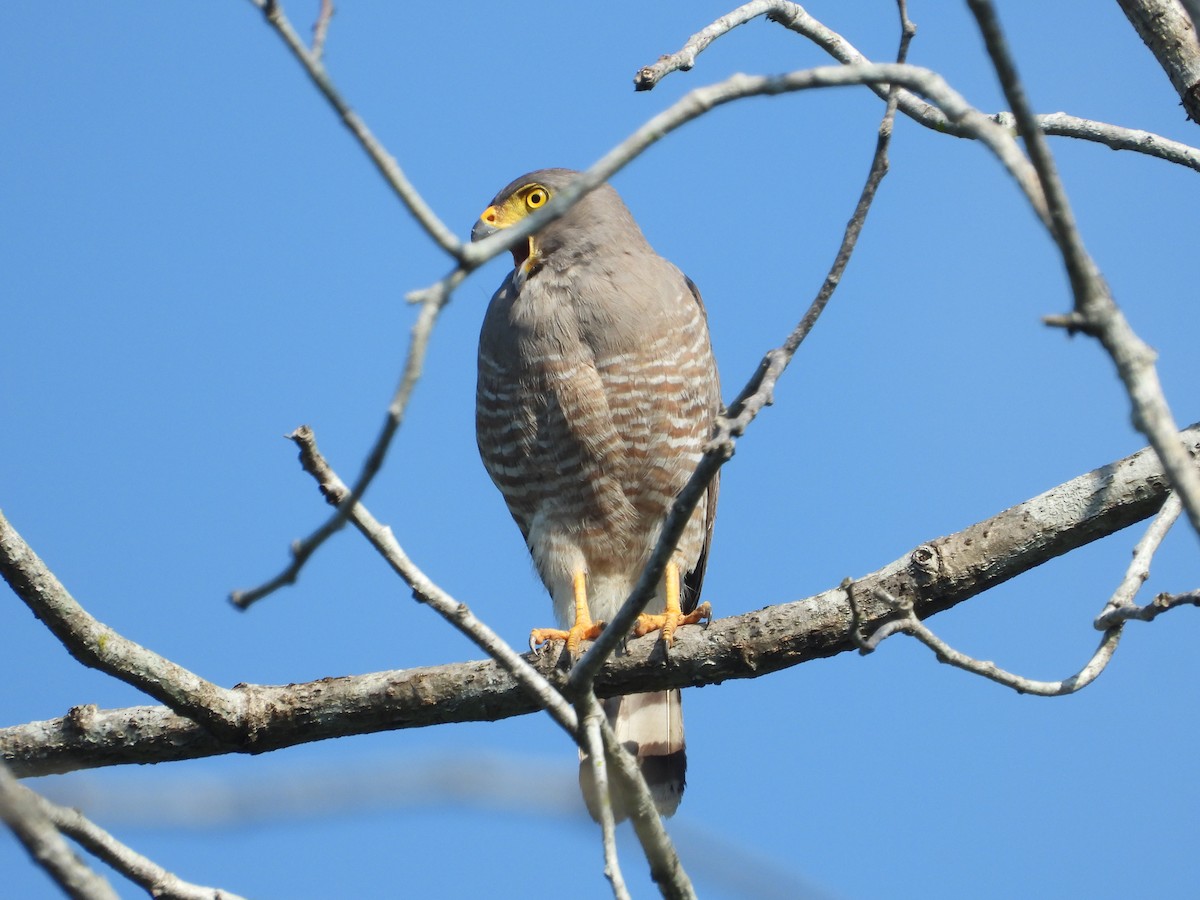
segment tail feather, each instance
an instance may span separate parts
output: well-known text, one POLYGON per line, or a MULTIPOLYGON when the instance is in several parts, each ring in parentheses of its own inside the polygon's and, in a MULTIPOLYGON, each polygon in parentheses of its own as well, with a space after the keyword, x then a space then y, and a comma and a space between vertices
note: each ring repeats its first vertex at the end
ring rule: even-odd
MULTIPOLYGON (((686 783, 686 754, 680 690, 635 694, 606 700, 603 705, 618 740, 637 760, 660 815, 671 817, 679 806, 686 783)), ((590 762, 582 757, 580 768, 580 785, 589 811, 594 819, 599 819, 595 786, 590 762)), ((614 815, 618 821, 627 818, 634 802, 610 779, 614 815)))

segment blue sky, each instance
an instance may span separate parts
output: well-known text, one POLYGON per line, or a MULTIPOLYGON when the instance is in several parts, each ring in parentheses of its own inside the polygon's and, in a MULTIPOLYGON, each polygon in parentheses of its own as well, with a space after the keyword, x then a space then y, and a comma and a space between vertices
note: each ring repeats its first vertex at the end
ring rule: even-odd
MULTIPOLYGON (((290 542, 322 521, 327 510, 282 435, 307 422, 342 477, 352 477, 382 422, 415 313, 402 298, 448 270, 250 3, 12 5, 0 37, 6 121, 0 156, 5 351, 0 356, 0 508, 83 604, 107 625, 219 683, 276 683, 474 659, 481 654, 410 595, 355 533, 342 532, 308 566, 300 583, 241 615, 224 598, 275 573, 290 542)), ((702 896, 811 890, 819 897, 1040 896, 1172 896, 1195 888, 1200 868, 1170 837, 1196 830, 1200 789, 1183 767, 1196 748, 1194 610, 1181 610, 1150 625, 1132 624, 1111 668, 1081 695, 1053 700, 1024 697, 937 663, 927 650, 900 636, 866 659, 848 654, 755 680, 686 692, 690 790, 671 828, 702 896), (730 867, 763 873, 757 886, 730 878, 730 867)), ((1055 250, 1002 170, 981 147, 899 120, 887 177, 853 261, 829 309, 727 467, 705 593, 722 617, 817 593, 1142 446, 1111 365, 1094 343, 1044 328, 1038 320, 1071 304, 1055 250)), ((87 773, 33 783, 56 796, 135 797, 135 821, 97 807, 97 821, 182 877, 254 897, 518 896, 563 878, 579 896, 606 896, 598 836, 588 820, 559 811, 573 800, 574 750, 544 715, 346 739, 260 756, 87 773), (276 797, 246 820, 187 813, 190 828, 169 825, 170 798, 237 796, 354 776, 386 781, 409 778, 363 807, 301 816, 276 797), (480 773, 527 802, 478 797, 469 786, 480 773), (457 791, 421 790, 449 760, 457 791)), ((570 4, 497 2, 420 15, 406 4, 340 4, 325 56, 335 81, 445 221, 462 236, 497 189, 530 168, 588 165, 683 92, 739 71, 770 74, 827 63, 817 48, 763 20, 737 30, 648 95, 632 92, 631 75, 731 7, 713 2, 570 4)), ((679 130, 614 179, 654 247, 685 270, 703 290, 728 399, 793 325, 821 283, 866 174, 882 104, 864 89, 849 89, 737 103, 679 130)), ((463 285, 441 320, 407 422, 366 502, 430 576, 517 645, 551 613, 518 534, 477 458, 473 434, 475 344, 484 307, 506 266, 495 260, 463 285)), ((1160 374, 1180 424, 1200 420, 1195 355, 1196 172, 1098 145, 1052 140, 1085 240, 1137 332, 1160 352, 1160 374)), ((1198 143, 1168 82, 1112 3, 1005 4, 1000 11, 1035 109, 1071 113, 1198 143)), ((931 621, 959 649, 1036 678, 1063 678, 1085 661, 1098 639, 1089 624, 1121 577, 1140 527, 1056 561, 931 621)), ((0 604, 0 725, 57 717, 77 703, 116 707, 147 702, 137 691, 79 666, 14 597, 0 604)), ((985 112, 1005 106, 963 5, 915 2, 911 61, 934 69, 985 112)), ((875 59, 895 52, 895 10, 881 3, 813 3, 808 10, 875 59)), ((1197 537, 1179 526, 1161 550, 1145 593, 1195 589, 1197 537)), ((0 870, 13 897, 56 896, 8 834, 0 839, 0 870)), ((637 897, 654 892, 626 833, 624 868, 637 897)), ((316 3, 287 5, 305 34, 316 3)))

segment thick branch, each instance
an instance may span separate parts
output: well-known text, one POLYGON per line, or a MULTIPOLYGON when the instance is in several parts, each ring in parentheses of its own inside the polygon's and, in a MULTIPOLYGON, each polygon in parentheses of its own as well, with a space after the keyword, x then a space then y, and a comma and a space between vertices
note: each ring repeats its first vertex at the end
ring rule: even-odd
POLYGON ((1190 120, 1200 123, 1200 44, 1197 40, 1196 30, 1188 12, 1178 0, 1116 0, 1143 41, 1167 74, 1190 120))
POLYGON ((170 707, 218 730, 229 731, 236 729, 242 710, 235 695, 123 636, 91 616, 74 598, 0 512, 0 576, 62 643, 70 654, 83 665, 97 669, 137 688, 170 707))
MULTIPOLYGON (((16 774, 24 776, 119 764, 167 761, 236 752, 255 753, 333 737, 462 721, 494 720, 532 712, 540 707, 497 663, 487 661, 329 679, 301 685, 236 687, 248 707, 248 738, 242 741, 226 740, 163 708, 147 707, 102 711, 85 706, 60 719, 0 729, 0 748, 16 774)), ((1165 501, 1170 486, 1156 455, 1148 449, 1084 475, 956 534, 928 541, 881 570, 854 581, 856 596, 871 598, 878 588, 897 598, 911 598, 921 619, 940 612, 1064 553, 1153 515, 1165 501)), ((681 630, 667 659, 653 636, 630 641, 627 653, 611 658, 595 682, 598 696, 716 683, 733 678, 749 678, 857 648, 852 636, 853 615, 845 589, 836 588, 812 597, 713 622, 707 629, 681 630)), ((889 604, 870 599, 859 607, 861 628, 870 633, 895 615, 889 604)), ((1182 434, 1193 453, 1200 453, 1200 424, 1182 434)), ((545 659, 533 662, 550 679, 562 678, 545 659)))
MULTIPOLYGON (((861 653, 871 653, 883 639, 898 632, 909 633, 935 652, 939 661, 982 676, 1022 693, 1051 697, 1075 693, 1092 683, 1107 667, 1119 643, 1125 621, 1130 618, 1152 619, 1154 615, 1141 615, 1152 607, 1140 608, 1134 602, 1135 595, 1149 575, 1151 561, 1182 509, 1178 494, 1173 493, 1168 498, 1135 548, 1129 568, 1094 625, 1104 632, 1098 647, 1089 660, 1078 672, 1064 679, 1053 681, 1036 680, 1003 670, 993 662, 973 658, 950 646, 918 619, 910 599, 899 601, 887 595, 879 596, 897 609, 901 617, 886 624, 860 643, 861 653)), ((848 582, 842 586, 853 589, 848 582)))

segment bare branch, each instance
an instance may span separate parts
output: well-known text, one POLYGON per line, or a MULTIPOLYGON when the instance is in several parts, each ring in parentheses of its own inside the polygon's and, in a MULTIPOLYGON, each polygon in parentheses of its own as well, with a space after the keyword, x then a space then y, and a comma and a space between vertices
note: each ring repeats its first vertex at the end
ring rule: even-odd
MULTIPOLYGON (((1062 112, 1033 116, 1039 130, 1050 136, 1064 136, 1103 144, 1114 150, 1127 150, 1137 152, 1200 171, 1200 150, 1185 144, 1143 130, 1121 127, 1073 116, 1062 112)), ((993 116, 997 123, 1016 131, 1016 119, 1011 112, 1003 112, 993 116)))
POLYGON ((615 832, 615 819, 609 785, 606 760, 601 731, 605 716, 594 694, 587 693, 576 702, 576 712, 582 724, 582 749, 591 768, 596 808, 602 833, 605 867, 604 872, 612 887, 614 896, 620 900, 629 900, 630 896, 622 875, 617 852, 615 832))
POLYGON ((1166 73, 1180 98, 1188 119, 1200 124, 1200 44, 1197 40, 1196 29, 1187 11, 1178 0, 1116 0, 1139 35, 1166 73))
POLYGON ((1141 611, 1134 602, 1134 597, 1149 576, 1151 561, 1161 542, 1180 514, 1181 506, 1178 494, 1172 492, 1144 536, 1134 549, 1133 558, 1124 578, 1094 623, 1097 630, 1104 630, 1130 618, 1140 617, 1141 611))
MULTIPOLYGON (((855 625, 870 633, 896 616, 893 608, 873 596, 877 588, 899 598, 912 597, 917 617, 925 619, 1069 551, 1157 513, 1169 493, 1169 483, 1156 454, 1148 449, 1086 474, 957 533, 925 542, 893 563, 854 582, 857 611, 841 587, 811 597, 712 622, 706 629, 681 629, 665 663, 654 636, 628 641, 627 652, 610 659, 595 681, 598 697, 715 683, 734 678, 750 678, 855 648, 855 625)), ((63 718, 0 729, 0 751, 18 776, 38 775, 119 764, 157 762, 242 752, 258 752, 336 737, 462 721, 489 721, 536 711, 540 706, 510 674, 492 660, 337 678, 286 686, 241 685, 235 689, 248 711, 241 741, 223 737, 163 708, 147 707, 104 711, 82 706, 63 718)), ((551 682, 561 679, 552 660, 533 658, 529 663, 551 682)), ((1199 424, 1184 433, 1190 447, 1200 451, 1199 424)))
POLYGON ((890 622, 861 642, 860 652, 867 653, 874 651, 884 638, 901 631, 910 634, 934 651, 939 662, 945 663, 989 679, 1023 694, 1027 693, 1038 696, 1060 696, 1077 692, 1092 682, 1103 670, 1111 659, 1121 637, 1121 625, 1115 626, 1105 632, 1095 653, 1078 673, 1060 681, 1038 681, 1014 674, 1000 668, 990 661, 978 660, 952 648, 933 633, 915 614, 911 600, 897 600, 881 590, 875 597, 891 604, 902 616, 890 622))
MULTIPOLYGON (((812 41, 834 58, 848 66, 871 62, 847 40, 811 16, 800 5, 784 0, 753 0, 721 18, 690 38, 680 51, 662 57, 654 64, 640 69, 634 80, 636 90, 650 90, 665 76, 675 71, 690 69, 698 56, 712 41, 753 18, 763 16, 812 41)), ((1105 144, 1113 149, 1128 150, 1153 156, 1200 171, 1200 150, 1147 132, 1076 117, 1061 112, 1035 117, 1035 121, 1044 134, 1069 137, 1105 144)), ((975 134, 961 128, 935 106, 926 102, 909 90, 901 90, 898 100, 899 111, 926 128, 961 138, 976 138, 975 134)), ((1011 113, 1001 112, 991 117, 1000 124, 1011 128, 1014 119, 1011 113)), ((886 98, 886 85, 870 85, 871 89, 882 98, 886 98)))
POLYGON ((632 825, 650 867, 651 876, 667 900, 695 900, 695 891, 681 863, 660 817, 649 789, 633 757, 617 739, 608 721, 604 719, 599 723, 607 761, 620 784, 621 793, 625 798, 632 825))
POLYGON ((66 895, 77 900, 118 900, 118 896, 106 880, 89 868, 71 849, 48 816, 33 792, 21 785, 4 764, 0 761, 0 817, 9 827, 36 863, 56 882, 66 895))
POLYGON ((432 210, 412 185, 398 164, 339 93, 321 62, 319 53, 309 51, 287 18, 280 3, 275 0, 249 0, 262 11, 266 20, 282 39, 308 74, 310 78, 366 152, 393 191, 427 234, 445 251, 456 259, 460 256, 462 244, 432 210))
POLYGON ((311 50, 312 57, 317 60, 321 59, 332 17, 335 11, 332 0, 320 0, 320 7, 317 19, 313 27, 313 38, 311 50))
POLYGON ((322 544, 345 525, 347 509, 363 496, 382 466, 393 439, 402 424, 404 415, 421 374, 434 327, 441 312, 450 301, 453 288, 465 277, 465 271, 460 268, 438 284, 424 292, 419 299, 421 310, 412 329, 403 372, 386 413, 384 424, 369 452, 358 477, 338 508, 318 529, 291 547, 291 562, 277 575, 265 583, 250 589, 233 591, 229 599, 235 606, 243 610, 284 586, 294 583, 305 563, 322 544))
POLYGON ((91 853, 146 890, 152 897, 170 900, 244 900, 240 896, 224 890, 196 885, 185 881, 119 841, 77 811, 60 806, 29 791, 29 793, 45 815, 61 833, 70 837, 91 853))
MULTIPOLYGON (((435 584, 407 556, 389 528, 379 523, 359 501, 347 508, 347 517, 404 581, 412 588, 414 599, 429 606, 505 668, 575 740, 579 725, 575 712, 559 693, 525 658, 517 654, 483 622, 474 616, 466 605, 455 600, 435 584)), ((350 492, 317 449, 314 433, 304 425, 291 436, 301 451, 302 465, 317 481, 322 493, 331 504, 339 506, 350 492)))
POLYGON ((1061 253, 1075 297, 1074 326, 1097 338, 1113 360, 1131 401, 1134 427, 1143 433, 1157 452, 1183 502, 1194 530, 1200 537, 1200 475, 1178 438, 1178 428, 1167 404, 1156 372, 1154 351, 1136 335, 1114 301, 1098 267, 1086 251, 1044 136, 1037 128, 997 18, 989 0, 967 0, 978 23, 993 64, 1018 123, 1044 193, 1049 216, 1043 218, 1061 253))
MULTIPOLYGON (((886 623, 867 638, 857 637, 861 653, 871 653, 885 638, 902 631, 911 634, 935 652, 939 661, 982 676, 1022 693, 1044 696, 1061 696, 1077 692, 1090 684, 1106 668, 1117 648, 1125 621, 1131 618, 1151 619, 1164 610, 1153 605, 1144 609, 1135 606, 1133 598, 1148 576, 1152 559, 1166 534, 1180 514, 1181 506, 1177 495, 1172 492, 1135 548, 1132 560, 1120 584, 1095 622, 1095 627, 1104 632, 1097 650, 1078 673, 1060 681, 1037 681, 1005 671, 990 661, 981 661, 955 650, 939 638, 917 618, 911 599, 898 600, 879 590, 875 595, 893 606, 902 615, 897 619, 886 623)), ((854 585, 847 580, 842 583, 855 607, 854 585)))
POLYGON ((73 597, 0 512, 0 574, 17 595, 63 644, 69 653, 83 665, 97 669, 139 689, 178 712, 214 729, 228 734, 237 732, 243 709, 237 696, 127 638, 95 619, 73 597))
POLYGON ((1139 610, 1137 614, 1130 617, 1145 621, 1151 621, 1164 611, 1185 605, 1190 605, 1200 607, 1200 589, 1187 592, 1175 594, 1165 593, 1158 594, 1150 606, 1139 610))

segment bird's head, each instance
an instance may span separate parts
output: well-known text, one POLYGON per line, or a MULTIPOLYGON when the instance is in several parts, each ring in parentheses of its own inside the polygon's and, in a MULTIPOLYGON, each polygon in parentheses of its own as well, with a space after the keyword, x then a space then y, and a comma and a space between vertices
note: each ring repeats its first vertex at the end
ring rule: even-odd
MULTIPOLYGON (((472 230, 472 241, 476 241, 517 223, 547 203, 552 193, 551 188, 535 179, 524 181, 515 187, 510 186, 500 193, 482 213, 472 230)), ((515 266, 532 264, 537 255, 536 237, 532 234, 525 243, 519 243, 511 249, 515 266)), ((533 175, 525 177, 532 179, 533 175)))
MULTIPOLYGON (((577 203, 563 216, 512 248, 512 260, 518 271, 528 274, 556 250, 569 245, 576 248, 606 244, 614 239, 627 240, 633 235, 641 235, 617 193, 609 185, 601 185, 577 203)), ((510 228, 546 204, 581 174, 572 169, 541 169, 518 178, 496 195, 481 214, 470 232, 470 240, 481 240, 503 228, 510 228)))

